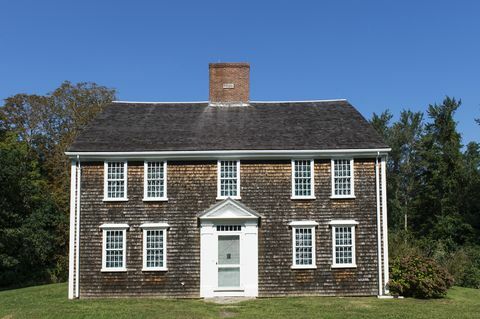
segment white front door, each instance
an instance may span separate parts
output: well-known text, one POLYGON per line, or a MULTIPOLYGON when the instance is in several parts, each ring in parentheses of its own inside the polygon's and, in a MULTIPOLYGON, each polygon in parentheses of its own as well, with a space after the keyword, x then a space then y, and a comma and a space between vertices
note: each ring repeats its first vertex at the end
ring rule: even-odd
MULTIPOLYGON (((224 235, 218 234, 217 240, 218 244, 218 252, 217 267, 218 271, 217 286, 220 289, 240 290, 241 285, 240 240, 240 235, 224 235)), ((237 225, 233 225, 231 226, 238 227, 237 225)))

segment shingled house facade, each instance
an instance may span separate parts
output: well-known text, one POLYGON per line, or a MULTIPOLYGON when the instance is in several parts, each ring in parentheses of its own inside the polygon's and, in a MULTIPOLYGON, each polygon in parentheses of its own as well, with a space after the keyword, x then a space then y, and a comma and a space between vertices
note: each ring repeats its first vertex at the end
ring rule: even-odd
POLYGON ((356 109, 345 100, 278 102, 253 102, 249 96, 249 65, 245 63, 210 63, 210 97, 208 102, 113 102, 84 129, 66 153, 71 159, 71 200, 70 223, 69 298, 132 296, 158 296, 188 298, 225 296, 346 295, 383 295, 387 293, 388 265, 386 194, 386 158, 389 148, 356 109))

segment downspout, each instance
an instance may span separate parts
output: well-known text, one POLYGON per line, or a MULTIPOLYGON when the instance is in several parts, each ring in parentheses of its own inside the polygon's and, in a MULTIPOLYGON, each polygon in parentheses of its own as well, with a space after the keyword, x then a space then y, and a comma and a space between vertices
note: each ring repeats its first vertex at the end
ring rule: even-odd
POLYGON ((382 193, 382 219, 383 225, 382 229, 383 237, 383 242, 384 260, 383 258, 384 266, 384 277, 385 293, 388 294, 389 292, 387 286, 389 279, 389 272, 388 241, 388 236, 387 213, 387 197, 386 174, 386 155, 381 160, 381 169, 382 175, 381 173, 382 193))
POLYGON ((381 228, 380 219, 380 190, 379 185, 380 187, 379 174, 379 152, 377 152, 377 156, 375 160, 375 175, 376 187, 376 191, 377 225, 377 244, 378 266, 378 295, 381 296, 383 295, 382 282, 382 274, 381 251, 381 239, 380 226, 381 228))
POLYGON ((80 157, 81 156, 77 155, 77 172, 78 170, 77 179, 77 202, 76 211, 77 209, 76 218, 76 258, 75 257, 76 263, 76 274, 75 276, 76 280, 75 295, 78 299, 79 295, 79 264, 80 236, 80 209, 81 187, 81 166, 80 157))
POLYGON ((75 265, 75 248, 76 236, 75 232, 76 212, 76 188, 77 184, 76 180, 77 170, 77 164, 75 160, 71 161, 70 179, 71 177, 70 186, 70 219, 69 242, 69 268, 68 291, 68 298, 71 299, 75 298, 75 289, 74 285, 75 275, 74 271, 75 265))

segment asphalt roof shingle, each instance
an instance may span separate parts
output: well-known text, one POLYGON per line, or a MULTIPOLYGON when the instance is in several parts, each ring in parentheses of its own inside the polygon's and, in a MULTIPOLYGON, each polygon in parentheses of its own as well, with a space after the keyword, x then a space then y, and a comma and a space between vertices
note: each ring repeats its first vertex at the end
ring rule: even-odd
POLYGON ((176 103, 172 104, 144 103, 112 103, 83 129, 69 149, 70 152, 128 152, 151 151, 194 151, 217 150, 304 150, 384 148, 388 147, 374 129, 352 105, 344 100, 332 101, 292 102, 258 102, 242 107, 227 106, 223 107, 211 106, 206 103, 176 103))

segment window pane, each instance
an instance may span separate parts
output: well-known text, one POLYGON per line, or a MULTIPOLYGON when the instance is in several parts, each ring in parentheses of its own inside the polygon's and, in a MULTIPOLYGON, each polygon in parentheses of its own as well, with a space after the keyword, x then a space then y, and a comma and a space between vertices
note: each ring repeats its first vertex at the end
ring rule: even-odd
POLYGON ((234 236, 218 236, 218 264, 221 265, 236 264, 240 264, 240 251, 239 236, 238 235, 234 236))
POLYGON ((313 265, 313 257, 312 228, 295 228, 295 265, 313 265))
POLYGON ((352 231, 352 227, 348 226, 349 227, 335 227, 335 264, 353 264, 353 246, 352 231))
POLYGON ((239 287, 240 285, 240 269, 238 268, 219 268, 218 271, 218 286, 221 287, 239 287))
POLYGON ((123 162, 108 162, 107 165, 107 198, 125 198, 125 171, 124 173, 125 163, 123 162))
POLYGON ((350 163, 351 163, 349 159, 340 159, 338 160, 334 160, 334 194, 340 196, 351 195, 351 167, 350 163))
POLYGON ((164 189, 165 181, 164 162, 147 162, 146 183, 147 190, 146 193, 147 198, 161 198, 165 197, 164 189))
POLYGON ((237 196, 237 186, 238 182, 237 169, 237 161, 220 161, 220 194, 222 197, 237 196))
POLYGON ((124 231, 122 230, 109 230, 105 231, 105 241, 106 247, 105 254, 105 268, 120 268, 124 267, 123 262, 124 249, 123 245, 123 241, 124 231))
POLYGON ((311 187, 311 160, 301 160, 299 161, 294 161, 294 192, 295 196, 312 196, 311 187))
POLYGON ((164 267, 164 230, 145 230, 146 250, 146 268, 159 268, 164 267))

